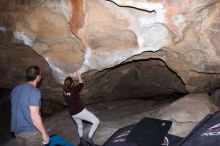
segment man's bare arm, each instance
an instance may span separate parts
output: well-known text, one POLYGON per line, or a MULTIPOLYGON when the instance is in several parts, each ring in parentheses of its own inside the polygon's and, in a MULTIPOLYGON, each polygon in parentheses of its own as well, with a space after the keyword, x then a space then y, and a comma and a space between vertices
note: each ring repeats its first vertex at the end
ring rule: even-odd
POLYGON ((42 119, 40 115, 40 108, 37 106, 29 106, 31 118, 34 125, 40 132, 42 135, 44 145, 45 144, 49 142, 49 137, 47 133, 43 124, 42 119))

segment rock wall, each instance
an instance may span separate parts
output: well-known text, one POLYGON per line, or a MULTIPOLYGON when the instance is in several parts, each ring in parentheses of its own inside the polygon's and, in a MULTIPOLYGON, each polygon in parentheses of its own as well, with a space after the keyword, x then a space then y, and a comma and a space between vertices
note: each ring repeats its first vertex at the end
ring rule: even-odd
POLYGON ((197 92, 209 92, 219 87, 220 81, 219 49, 220 25, 220 0, 183 0, 179 1, 175 0, 101 0, 30 0, 10 0, 12 1, 2 0, 0 8, 0 40, 1 44, 14 43, 23 43, 29 46, 47 61, 52 71, 56 81, 62 83, 64 78, 69 75, 73 75, 78 69, 87 77, 93 74, 126 62, 144 59, 156 58, 164 61, 170 69, 174 71, 182 80, 187 91, 192 93, 197 92))

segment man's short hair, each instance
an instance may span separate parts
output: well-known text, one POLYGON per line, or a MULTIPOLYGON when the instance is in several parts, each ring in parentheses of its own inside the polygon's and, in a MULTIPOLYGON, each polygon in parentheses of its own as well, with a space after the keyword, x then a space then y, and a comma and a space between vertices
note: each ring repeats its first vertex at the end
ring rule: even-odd
POLYGON ((33 81, 38 77, 36 76, 40 75, 40 67, 38 66, 31 66, 27 68, 26 73, 26 80, 29 81, 33 81))

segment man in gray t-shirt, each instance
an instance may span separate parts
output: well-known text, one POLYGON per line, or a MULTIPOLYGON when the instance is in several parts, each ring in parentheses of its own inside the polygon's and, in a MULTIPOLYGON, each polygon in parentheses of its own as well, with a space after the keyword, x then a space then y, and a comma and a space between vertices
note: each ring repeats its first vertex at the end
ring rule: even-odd
POLYGON ((36 88, 36 85, 40 82, 41 78, 40 68, 37 66, 32 66, 27 69, 26 74, 27 82, 16 86, 12 91, 11 94, 11 106, 12 104, 11 110, 12 114, 11 115, 11 131, 15 133, 16 138, 17 146, 39 146, 43 144, 45 144, 49 142, 49 137, 45 129, 40 115, 41 95, 40 91, 36 88))
POLYGON ((12 110, 11 129, 12 132, 16 132, 17 133, 23 131, 37 131, 33 123, 30 115, 29 106, 36 106, 40 107, 40 102, 41 95, 39 91, 36 87, 31 84, 27 83, 23 83, 23 84, 16 86, 13 90, 11 94, 11 101, 12 105, 13 105, 11 110, 12 110))

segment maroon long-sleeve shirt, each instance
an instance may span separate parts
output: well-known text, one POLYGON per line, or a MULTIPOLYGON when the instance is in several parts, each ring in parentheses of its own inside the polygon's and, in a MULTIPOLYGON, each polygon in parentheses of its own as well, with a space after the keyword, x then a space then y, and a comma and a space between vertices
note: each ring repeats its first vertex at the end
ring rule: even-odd
POLYGON ((64 97, 68 105, 69 109, 69 113, 72 115, 78 114, 78 113, 82 111, 85 107, 81 100, 79 93, 82 89, 83 89, 84 85, 85 84, 81 83, 79 84, 74 87, 68 92, 64 91, 63 94, 64 97))

